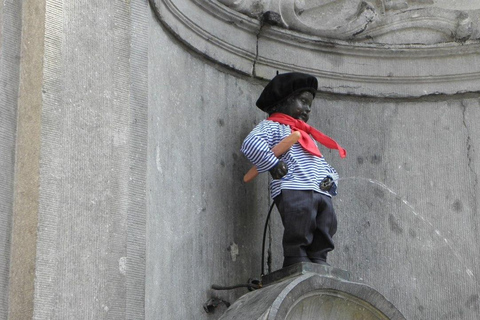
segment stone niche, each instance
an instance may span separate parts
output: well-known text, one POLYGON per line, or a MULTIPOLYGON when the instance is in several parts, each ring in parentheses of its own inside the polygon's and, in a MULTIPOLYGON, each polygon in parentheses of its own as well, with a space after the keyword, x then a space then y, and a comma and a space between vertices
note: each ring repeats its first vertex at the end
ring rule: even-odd
POLYGON ((443 0, 375 0, 369 1, 349 0, 149 0, 162 24, 183 43, 203 56, 217 63, 247 75, 262 79, 270 79, 278 72, 295 71, 311 73, 319 79, 319 91, 332 93, 382 97, 417 97, 435 94, 452 94, 478 91, 480 87, 480 30, 479 25, 480 3, 466 0, 449 1, 443 0))
MULTIPOLYGON (((453 95, 459 93, 478 93, 480 86, 480 61, 479 18, 480 2, 468 1, 402 0, 349 1, 305 0, 149 0, 158 19, 168 31, 187 47, 217 64, 252 78, 264 80, 270 79, 278 72, 294 71, 311 73, 318 78, 320 92, 330 93, 333 101, 340 95, 353 95, 344 99, 355 100, 357 96, 398 98, 398 103, 427 100, 428 103, 416 105, 421 112, 434 111, 439 119, 447 119, 441 113, 456 115, 457 123, 455 139, 467 139, 469 154, 475 149, 470 147, 470 131, 465 122, 476 108, 466 108, 463 102, 458 102, 459 108, 453 108, 454 102, 447 101, 437 110, 432 106, 437 103, 432 95, 453 95), (431 96, 424 99, 413 99, 424 96, 431 96)), ((320 301, 330 301, 333 307, 343 301, 356 309, 365 308, 362 318, 371 319, 368 314, 382 308, 368 297, 374 296, 388 304, 379 293, 365 285, 322 275, 305 273, 276 282, 239 299, 225 315, 224 319, 264 319, 274 319, 280 310, 293 313, 311 309, 320 312, 315 306, 320 301), (233 316, 235 310, 254 311, 253 305, 264 309, 249 317, 233 316), (367 294, 358 300, 361 290, 367 294), (268 318, 261 318, 269 309, 268 318)), ((397 105, 377 107, 384 101, 390 102, 395 99, 362 99, 359 104, 368 100, 379 100, 363 110, 388 114, 386 118, 397 120, 403 116, 417 121, 384 121, 384 116, 374 117, 366 114, 361 117, 369 120, 359 121, 357 125, 366 125, 369 132, 383 136, 377 144, 400 149, 383 151, 384 146, 378 147, 380 154, 393 157, 402 151, 411 149, 404 147, 399 134, 405 124, 417 133, 424 131, 416 128, 426 116, 415 119, 414 108, 401 108, 397 105), (380 128, 389 128, 390 133, 398 138, 384 138, 380 128)), ((444 147, 430 146, 429 151, 462 148, 451 142, 444 147)), ((477 294, 467 300, 466 308, 475 306, 477 294)), ((418 156, 418 160, 427 163, 419 151, 410 157, 418 156)), ((387 318, 394 319, 396 314, 381 311, 387 318)), ((412 139, 415 145, 421 146, 422 139, 412 139)), ((351 123, 356 124, 355 115, 350 115, 351 123)), ((343 110, 356 104, 349 101, 343 110)), ((402 175, 411 177, 408 172, 401 171, 402 175)), ((400 176, 393 172, 392 179, 400 176)), ((469 171, 460 166, 458 170, 469 171)), ((387 310, 396 310, 392 305, 387 310)))

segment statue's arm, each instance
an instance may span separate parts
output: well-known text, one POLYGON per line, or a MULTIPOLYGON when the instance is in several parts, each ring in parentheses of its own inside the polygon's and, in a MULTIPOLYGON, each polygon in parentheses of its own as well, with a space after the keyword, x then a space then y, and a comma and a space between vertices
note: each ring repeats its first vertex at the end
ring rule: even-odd
POLYGON ((256 166, 259 173, 268 171, 277 165, 279 161, 271 150, 271 148, 268 143, 268 138, 267 133, 254 129, 245 139, 243 143, 241 148, 241 152, 245 155, 250 162, 256 166))

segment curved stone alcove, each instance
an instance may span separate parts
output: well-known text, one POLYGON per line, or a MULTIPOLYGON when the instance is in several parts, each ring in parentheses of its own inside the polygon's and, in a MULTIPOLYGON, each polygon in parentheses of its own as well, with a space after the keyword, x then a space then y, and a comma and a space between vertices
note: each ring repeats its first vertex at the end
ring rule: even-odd
MULTIPOLYGON (((416 97, 435 94, 452 94, 468 92, 477 92, 480 87, 480 46, 478 26, 480 5, 463 6, 462 10, 453 10, 447 6, 428 5, 428 1, 397 1, 377 0, 372 3, 357 0, 358 6, 350 7, 336 20, 347 21, 347 25, 334 25, 335 19, 323 20, 313 14, 314 8, 305 9, 305 3, 299 0, 244 1, 188 0, 149 0, 160 22, 177 38, 193 50, 211 60, 241 73, 261 79, 270 79, 278 72, 296 71, 311 73, 318 78, 320 91, 333 93, 385 97, 416 97), (271 25, 257 17, 273 7, 282 17, 279 27, 271 25)), ((323 0, 312 1, 320 5, 323 0)))

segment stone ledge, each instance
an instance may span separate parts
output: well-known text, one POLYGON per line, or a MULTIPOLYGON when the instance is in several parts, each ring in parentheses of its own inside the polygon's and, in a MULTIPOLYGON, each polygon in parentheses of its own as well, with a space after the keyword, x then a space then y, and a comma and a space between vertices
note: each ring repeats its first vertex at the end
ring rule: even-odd
POLYGON ((395 306, 376 290, 364 284, 349 281, 344 279, 349 272, 334 268, 307 263, 303 263, 283 269, 269 275, 271 277, 263 280, 274 281, 263 288, 249 293, 241 297, 222 315, 221 320, 249 319, 266 320, 308 320, 318 319, 341 320, 358 319, 381 320, 405 320, 405 318, 395 306), (287 278, 280 278, 281 274, 287 278))
POLYGON ((350 280, 350 273, 345 270, 329 266, 312 263, 302 262, 281 269, 266 275, 262 277, 262 283, 264 287, 272 284, 278 281, 282 281, 288 278, 303 275, 307 273, 315 273, 322 276, 340 279, 343 280, 350 280))

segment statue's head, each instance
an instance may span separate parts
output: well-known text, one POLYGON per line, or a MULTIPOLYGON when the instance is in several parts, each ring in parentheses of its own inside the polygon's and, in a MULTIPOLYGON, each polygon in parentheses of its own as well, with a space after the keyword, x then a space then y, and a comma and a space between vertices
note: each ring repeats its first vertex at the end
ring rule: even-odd
POLYGON ((295 118, 307 122, 312 102, 315 96, 318 86, 317 79, 313 76, 307 74, 295 73, 291 73, 279 74, 270 81, 264 89, 256 103, 257 107, 270 114, 277 112, 283 113, 295 118))

